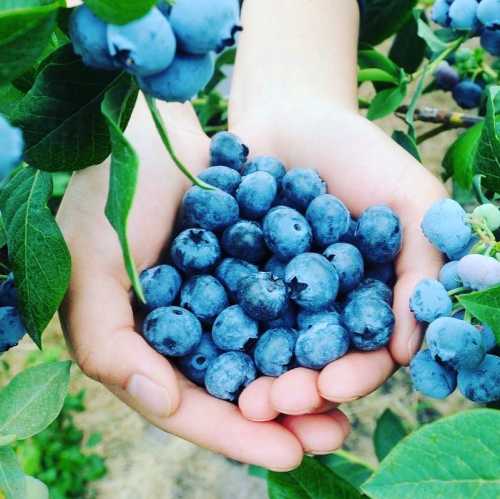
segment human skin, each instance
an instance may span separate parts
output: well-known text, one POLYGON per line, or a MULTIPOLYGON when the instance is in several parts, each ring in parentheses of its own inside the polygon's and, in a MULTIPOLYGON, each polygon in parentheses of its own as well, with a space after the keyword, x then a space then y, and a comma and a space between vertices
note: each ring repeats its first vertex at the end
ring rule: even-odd
MULTIPOLYGON (((84 372, 107 386, 112 392, 156 426, 233 459, 283 471, 298 466, 304 452, 320 454, 339 448, 351 429, 345 416, 336 408, 337 404, 359 398, 375 390, 401 364, 406 364, 420 345, 421 333, 407 305, 414 286, 421 278, 437 276, 442 259, 422 235, 418 224, 430 203, 446 195, 444 188, 424 168, 380 130, 357 113, 356 56, 358 9, 355 0, 343 2, 296 0, 277 2, 246 0, 242 16, 244 31, 241 36, 229 106, 229 130, 241 136, 254 155, 276 155, 288 166, 315 167, 329 184, 330 192, 342 199, 356 218, 368 205, 388 204, 400 215, 404 229, 404 247, 396 263, 398 279, 395 290, 396 327, 390 346, 375 352, 352 352, 317 372, 299 367, 276 379, 263 377, 250 384, 240 396, 239 407, 214 398, 184 378, 167 360, 150 348, 136 329, 130 298, 130 283, 124 269, 118 239, 103 214, 108 186, 109 161, 74 175, 57 216, 72 254, 73 268, 69 292, 61 309, 62 324, 73 355, 84 372)), ((189 184, 169 159, 149 117, 143 98, 139 99, 126 134, 141 158, 138 188, 129 223, 129 237, 136 264, 140 271, 155 264, 169 241, 178 206, 189 184)), ((205 136, 190 105, 158 103, 179 156, 195 174, 208 166, 209 139, 205 136)))

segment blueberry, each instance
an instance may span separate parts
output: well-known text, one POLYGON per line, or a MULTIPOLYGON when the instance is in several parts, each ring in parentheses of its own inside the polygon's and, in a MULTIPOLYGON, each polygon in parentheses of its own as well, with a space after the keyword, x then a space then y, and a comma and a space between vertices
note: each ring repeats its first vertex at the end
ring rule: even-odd
POLYGON ((109 52, 107 41, 107 24, 94 15, 87 6, 83 5, 74 9, 70 18, 69 26, 69 30, 74 52, 81 57, 85 65, 100 69, 111 70, 119 69, 109 52))
POLYGON ((436 84, 438 88, 447 91, 451 91, 454 87, 460 81, 460 77, 458 73, 447 61, 443 61, 438 67, 436 72, 435 77, 436 84))
POLYGON ((355 234, 357 226, 357 220, 356 220, 351 217, 349 226, 348 230, 344 235, 340 237, 340 242, 343 242, 355 245, 356 241, 355 234))
POLYGON ((246 218, 255 220, 264 216, 272 206, 277 193, 277 184, 275 178, 267 172, 261 171, 244 176, 240 184, 236 193, 236 198, 239 204, 241 216, 246 218))
POLYGON ((286 170, 284 164, 276 158, 269 156, 259 156, 254 158, 245 165, 243 169, 243 175, 248 175, 260 171, 268 173, 274 177, 279 187, 283 178, 286 174, 286 170))
POLYGON ((1 285, 0 288, 0 307, 10 306, 11 307, 16 307, 18 303, 17 292, 15 286, 14 275, 10 272, 7 278, 1 285))
POLYGON ((288 297, 286 287, 282 280, 275 278, 271 273, 260 272, 259 273, 250 275, 244 278, 240 281, 238 293, 238 299, 239 303, 246 313, 256 320, 265 321, 273 320, 279 317, 285 308, 287 303, 288 297))
POLYGON ((234 169, 240 171, 248 156, 249 151, 247 146, 235 135, 229 132, 219 132, 212 137, 210 148, 210 164, 213 166, 226 166, 234 169))
POLYGON ((450 260, 459 260, 470 253, 473 252, 474 248, 480 241, 479 237, 474 234, 472 234, 470 239, 466 246, 465 246, 459 251, 455 252, 451 252, 447 255, 450 260))
POLYGON ((373 298, 380 299, 388 304, 392 303, 393 294, 391 289, 382 281, 370 278, 368 278, 363 280, 359 286, 354 290, 347 295, 347 302, 355 298, 373 298))
POLYGON ((138 78, 139 86, 145 93, 162 100, 172 102, 185 102, 190 100, 194 97, 205 87, 212 77, 214 70, 214 59, 211 54, 199 55, 194 55, 181 53, 177 53, 174 58, 171 64, 167 66, 164 70, 148 76, 142 76, 138 78))
POLYGON ((335 300, 339 289, 339 276, 336 270, 325 257, 315 253, 304 253, 295 257, 288 263, 285 273, 285 281, 289 289, 291 299, 303 308, 310 310, 320 310, 326 307, 335 300))
POLYGON ((462 282, 465 287, 476 290, 481 290, 495 285, 500 284, 500 262, 493 257, 476 254, 470 254, 460 259, 457 266, 457 273, 462 282))
POLYGON ((292 329, 282 327, 270 329, 263 334, 257 342, 254 352, 254 357, 255 363, 259 371, 266 376, 278 377, 288 371, 291 367, 293 358, 295 345, 297 337, 297 333, 292 329))
POLYGON ((364 270, 364 264, 362 256, 358 249, 353 245, 346 243, 335 243, 327 247, 323 254, 331 263, 338 273, 339 279, 339 292, 346 293, 352 290, 358 286, 363 278, 364 270))
POLYGON ((169 265, 160 265, 155 267, 148 269, 141 273, 140 277, 140 281, 146 301, 146 307, 150 310, 161 307, 167 307, 173 303, 179 292, 182 283, 182 279, 178 271, 173 267, 169 265))
POLYGON ((221 399, 231 401, 235 401, 243 389, 255 379, 257 374, 254 363, 251 357, 242 352, 225 352, 210 363, 206 372, 205 379, 205 385, 209 394, 221 399))
POLYGON ((22 338, 27 333, 21 317, 18 311, 15 307, 7 306, 5 307, 0 307, 0 353, 4 352, 17 345, 22 338))
POLYGON ((442 199, 434 203, 424 216, 421 227, 428 240, 437 248, 442 252, 447 254, 452 259, 451 255, 464 249, 468 244, 472 235, 471 227, 466 223, 466 214, 462 207, 455 201, 450 199, 442 199))
POLYGON ((464 109, 472 109, 477 107, 480 105, 483 92, 483 88, 479 84, 474 82, 470 80, 463 80, 455 86, 452 91, 452 95, 455 101, 458 105, 464 109))
POLYGON ((410 363, 410 373, 414 388, 425 395, 437 399, 443 399, 449 396, 455 389, 457 385, 457 373, 452 369, 436 361, 432 356, 430 351, 426 349, 417 353, 410 363))
POLYGON ((203 334, 200 342, 191 353, 178 359, 177 365, 182 373, 190 380, 198 385, 203 386, 206 372, 208 365, 222 353, 215 345, 210 335, 205 333, 203 334))
POLYGON ((239 19, 239 0, 177 0, 171 10, 169 18, 176 35, 180 47, 184 52, 196 54, 203 54, 213 51, 218 51, 234 44, 234 36, 239 29, 238 25, 239 19))
POLYGON ((359 297, 349 301, 344 310, 342 316, 342 321, 351 334, 351 339, 354 346, 358 349, 364 351, 369 351, 376 350, 384 346, 388 343, 393 330, 395 320, 393 312, 386 302, 377 298, 369 298, 359 297))
POLYGON ((392 261, 400 251, 402 240, 402 229, 400 221, 397 215, 388 206, 374 206, 365 210, 359 219, 356 231, 356 239, 357 245, 363 255, 368 261, 376 263, 382 263, 392 261))
POLYGON ((300 310, 297 316, 297 320, 298 326, 301 330, 305 330, 310 328, 316 324, 320 322, 330 322, 335 325, 342 325, 341 318, 340 314, 331 307, 328 308, 328 309, 317 311, 300 310))
POLYGON ((483 25, 489 28, 496 28, 500 27, 500 4, 499 0, 480 0, 476 13, 479 20, 483 25))
POLYGON ((265 325, 267 329, 278 328, 295 328, 297 323, 297 313, 295 305, 289 300, 278 318, 267 322, 265 325))
POLYGON ((176 48, 176 40, 170 24, 163 14, 154 6, 145 16, 124 25, 107 25, 107 39, 109 53, 116 65, 135 75, 146 76, 158 73, 166 69, 174 59, 176 48))
POLYGON ((198 177, 205 182, 232 195, 234 195, 241 181, 241 175, 234 169, 224 166, 213 166, 203 171, 198 177))
POLYGON ((217 262, 221 255, 221 251, 217 237, 212 232, 202 229, 187 229, 180 233, 173 241, 170 252, 172 260, 177 267, 181 270, 188 273, 202 273, 211 269, 217 262))
POLYGON ((202 330, 200 322, 191 312, 183 308, 175 306, 157 308, 148 314, 143 325, 143 333, 145 338, 154 349, 163 355, 178 357, 186 355, 195 349, 202 337, 202 330))
POLYGON ((6 178, 10 174, 13 169, 21 163, 23 155, 24 143, 22 132, 19 128, 12 127, 4 117, 0 113, 0 181, 6 178))
POLYGON ((454 0, 450 6, 448 14, 451 22, 450 24, 453 29, 466 30, 471 30, 477 27, 478 21, 477 16, 478 4, 477 0, 454 0))
POLYGON ((366 277, 378 280, 383 282, 389 286, 393 286, 396 280, 396 274, 393 262, 387 262, 383 263, 371 263, 368 267, 365 272, 366 277))
POLYGON ((294 209, 282 206, 278 206, 270 210, 263 220, 263 228, 265 240, 268 246, 271 250, 280 260, 287 261, 296 256, 309 250, 312 242, 312 231, 306 219, 298 212, 294 209))
POLYGON ((317 245, 323 248, 338 241, 344 235, 348 232, 350 225, 350 216, 349 212, 343 203, 334 196, 327 194, 323 194, 312 200, 307 209, 306 214, 306 218, 312 229, 314 240, 317 245))
POLYGON ((242 260, 234 258, 225 258, 218 266, 215 271, 215 275, 217 278, 225 287, 229 296, 232 300, 236 300, 237 292, 239 288, 239 284, 240 280, 247 276, 258 272, 257 266, 242 260))
POLYGON ((276 277, 280 279, 284 280, 285 276, 285 271, 287 263, 279 259, 275 255, 267 261, 265 265, 264 270, 271 273, 276 277))
POLYGON ((452 309, 452 301, 443 285, 439 281, 432 279, 423 279, 416 286, 410 298, 410 308, 415 315, 417 320, 430 323, 439 317, 447 316, 451 315, 452 309))
POLYGON ((493 331, 489 326, 482 325, 477 327, 481 333, 482 337, 482 342, 486 352, 491 351, 496 348, 497 344, 497 340, 495 335, 493 331))
POLYGON ((268 249, 265 242, 263 232, 259 224, 252 221, 241 220, 228 228, 224 231, 222 239, 222 247, 226 253, 234 257, 253 263, 258 263, 265 259, 268 255, 268 249))
POLYGON ((222 350, 244 350, 249 341, 258 337, 259 330, 257 321, 248 316, 239 305, 234 305, 225 309, 219 314, 214 322, 212 329, 212 337, 215 344, 222 350))
POLYGON ((228 305, 228 300, 226 292, 222 284, 214 277, 210 275, 202 275, 193 277, 186 282, 182 288, 180 298, 180 306, 191 311, 200 321, 211 323, 228 305))
POLYGON ((284 204, 300 211, 305 212, 311 202, 315 198, 326 193, 326 184, 314 169, 296 168, 287 172, 282 181, 282 199, 284 204))
POLYGON ((451 20, 449 16, 449 11, 450 5, 453 0, 436 0, 433 6, 432 13, 432 20, 438 24, 444 27, 449 27, 451 20))
POLYGON ((330 363, 346 354, 349 348, 350 340, 349 333, 342 326, 334 324, 330 321, 321 321, 306 330, 300 331, 297 340, 295 347, 295 354, 298 364, 301 366, 314 369, 321 369, 330 363))
POLYGON ((484 358, 485 352, 481 334, 476 327, 462 320, 450 317, 441 317, 432 322, 429 326, 426 332, 426 342, 434 358, 458 370, 463 369, 469 369, 477 367, 484 358))
POLYGON ((485 28, 481 31, 480 42, 482 47, 488 52, 492 55, 497 57, 500 56, 500 24, 497 28, 485 28))
POLYGON ((458 375, 458 388, 465 397, 474 402, 484 404, 494 402, 500 399, 500 357, 488 354, 480 364, 475 368, 471 370, 461 370, 458 375))
POLYGON ((215 231, 221 230, 237 221, 239 217, 239 207, 234 197, 227 193, 219 189, 207 190, 194 185, 187 192, 184 197, 182 206, 184 223, 188 226, 195 227, 200 227, 204 229, 215 231))
POLYGON ((168 2, 167 0, 159 0, 156 5, 157 8, 161 11, 164 16, 168 18, 171 12, 171 6, 168 2))
POLYGON ((446 290, 449 291, 462 287, 463 283, 458 274, 458 261, 452 261, 445 264, 441 269, 439 275, 439 280, 443 285, 446 290))

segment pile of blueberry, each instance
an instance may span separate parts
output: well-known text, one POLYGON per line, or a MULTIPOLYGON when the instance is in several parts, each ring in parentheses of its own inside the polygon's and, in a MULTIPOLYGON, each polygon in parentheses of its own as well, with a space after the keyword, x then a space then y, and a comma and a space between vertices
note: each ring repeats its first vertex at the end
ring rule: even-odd
MULTIPOLYGON (((444 27, 460 31, 467 31, 480 36, 481 45, 486 51, 495 56, 500 56, 500 0, 437 0, 434 5, 432 15, 434 21, 444 27)), ((483 95, 483 82, 479 79, 462 78, 459 73, 449 62, 445 61, 439 67, 435 75, 436 86, 443 90, 452 92, 452 96, 459 106, 465 109, 471 109, 479 106, 483 95)), ((464 49, 463 54, 467 53, 464 49)))
POLYGON ((79 54, 86 65, 105 70, 125 70, 137 77, 138 84, 145 93, 163 100, 184 102, 196 95, 210 80, 214 71, 214 52, 219 52, 234 44, 236 33, 241 29, 239 25, 239 0, 176 0, 175 5, 171 7, 162 0, 143 17, 124 25, 108 24, 96 17, 88 7, 82 5, 73 12, 70 23, 70 33, 75 53, 79 54))
POLYGON ((355 222, 342 201, 327 192, 327 186, 314 169, 298 168, 288 170, 277 158, 262 156, 247 162, 248 148, 233 134, 221 131, 211 141, 211 166, 198 177, 213 188, 190 187, 183 199, 180 218, 180 231, 171 243, 169 262, 144 271, 140 278, 146 299, 147 315, 143 323, 144 338, 160 353, 174 360, 184 375, 216 397, 234 402, 244 387, 260 375, 279 376, 297 366, 320 369, 353 349, 368 351, 379 349, 388 343, 393 329, 394 317, 391 307, 394 276, 393 262, 402 245, 402 227, 396 214, 387 206, 370 206, 355 222))
POLYGON ((494 354, 497 348, 497 341, 491 328, 486 325, 474 322, 467 316, 459 302, 453 302, 457 294, 487 289, 500 283, 500 260, 489 255, 496 245, 494 234, 500 227, 500 210, 492 204, 481 205, 469 216, 458 203, 450 199, 445 199, 435 203, 426 214, 422 223, 422 230, 431 243, 448 257, 449 261, 441 268, 439 280, 425 279, 418 283, 410 300, 410 307, 418 320, 427 325, 425 337, 427 348, 419 352, 411 362, 410 371, 415 389, 428 396, 441 399, 451 394, 457 386, 465 397, 477 403, 489 403, 500 399, 500 357, 494 354))

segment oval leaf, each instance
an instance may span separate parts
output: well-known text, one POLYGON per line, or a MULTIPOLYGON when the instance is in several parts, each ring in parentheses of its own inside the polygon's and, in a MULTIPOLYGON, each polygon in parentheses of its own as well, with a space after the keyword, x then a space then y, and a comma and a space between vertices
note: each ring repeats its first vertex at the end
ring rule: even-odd
POLYGON ((12 379, 9 384, 0 390, 0 435, 16 435, 16 439, 25 439, 40 432, 50 425, 58 415, 62 408, 67 392, 70 374, 71 361, 45 363, 23 371, 12 379))
POLYGON ((26 483, 25 476, 19 465, 15 452, 9 447, 0 447, 0 498, 11 499, 20 499, 26 497, 26 483))
POLYGON ((99 17, 108 23, 119 24, 124 24, 144 16, 157 2, 157 0, 85 0, 86 5, 99 17))
POLYGON ((370 104, 367 116, 369 120, 374 120, 382 118, 394 112, 402 103, 406 95, 407 88, 405 83, 401 83, 401 85, 397 87, 383 90, 376 95, 370 104))
POLYGON ((386 409, 377 421, 373 438, 375 450, 378 459, 381 461, 385 458, 401 439, 403 439, 408 433, 401 420, 396 414, 389 409, 386 409))
POLYGON ((495 410, 479 409, 458 414, 425 426, 400 442, 381 464, 380 468, 362 488, 369 497, 377 499, 406 499, 440 497, 459 499, 479 498, 490 499, 497 496, 500 489, 500 455, 498 451, 500 447, 500 412, 495 410))
POLYGON ((317 459, 323 464, 334 471, 338 475, 356 488, 358 488, 372 475, 373 471, 369 464, 363 461, 355 455, 352 454, 346 451, 341 450, 332 454, 323 456, 318 456, 317 459))

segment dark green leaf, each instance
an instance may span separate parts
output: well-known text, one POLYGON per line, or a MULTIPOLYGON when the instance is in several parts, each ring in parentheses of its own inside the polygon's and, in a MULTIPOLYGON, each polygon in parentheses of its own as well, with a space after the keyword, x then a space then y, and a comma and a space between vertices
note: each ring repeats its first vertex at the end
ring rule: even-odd
POLYGON ((34 86, 18 103, 10 117, 13 124, 22 128, 26 142, 26 161, 39 168, 51 171, 72 171, 101 163, 110 153, 110 139, 105 120, 100 111, 100 107, 106 91, 114 85, 121 74, 104 71, 96 71, 85 66, 68 45, 57 50, 37 77, 34 86))
POLYGON ((475 165, 477 173, 484 175, 483 182, 484 187, 495 192, 500 192, 500 123, 495 113, 496 103, 500 103, 500 86, 490 86, 487 97, 487 113, 484 126, 477 149, 475 157, 475 165))
POLYGON ((399 87, 383 90, 377 94, 370 104, 367 116, 369 120, 374 120, 382 118, 394 112, 402 103, 406 95, 407 87, 405 83, 402 83, 399 87))
POLYGON ((4 221, 3 223, 3 218, 0 212, 0 248, 3 248, 7 243, 7 236, 4 221))
POLYGON ((445 172, 446 178, 453 176, 455 181, 464 189, 471 189, 473 177, 475 173, 474 168, 474 161, 477 148, 483 128, 483 123, 478 123, 460 135, 447 151, 443 159, 443 167, 445 172))
POLYGON ((396 414, 389 409, 386 409, 377 421, 373 438, 375 450, 378 460, 382 461, 390 452, 408 433, 401 420, 396 414))
POLYGON ((483 408, 457 414, 424 426, 400 442, 384 460, 380 467, 362 488, 369 497, 375 499, 407 499, 437 497, 459 499, 481 498, 488 499, 498 496, 500 488, 500 455, 498 451, 500 447, 500 412, 483 408))
POLYGON ((13 84, 8 84, 0 87, 0 113, 5 115, 9 115, 15 107, 19 101, 24 97, 24 93, 18 90, 13 84))
MULTIPOLYGON (((418 69, 424 58, 426 46, 425 42, 418 35, 418 26, 415 16, 410 16, 405 25, 400 29, 395 38, 389 53, 389 57, 399 66, 403 68, 408 73, 413 73, 418 69)), ((419 10, 417 16, 425 16, 424 12, 419 10)))
POLYGON ((358 52, 358 63, 361 69, 372 68, 378 68, 390 74, 396 78, 398 78, 400 74, 400 68, 392 61, 387 57, 381 53, 374 49, 363 49, 358 52))
POLYGON ((316 460, 309 457, 305 457, 300 467, 290 472, 285 473, 269 472, 268 477, 268 490, 270 499, 360 499, 361 495, 358 490, 328 468, 316 460))
POLYGON ((437 37, 433 31, 428 25, 428 24, 421 19, 417 20, 418 26, 418 36, 423 39, 432 52, 438 53, 441 52, 447 48, 447 44, 437 37))
POLYGON ((248 468, 248 475, 260 478, 267 479, 268 474, 268 470, 259 466, 254 465, 250 465, 248 468))
POLYGON ((102 104, 102 112, 107 122, 110 134, 112 146, 112 152, 108 198, 105 210, 106 216, 117 233, 121 245, 125 266, 131 282, 139 298, 144 302, 144 298, 127 236, 127 227, 129 214, 132 207, 137 183, 139 160, 135 151, 121 131, 121 125, 125 119, 124 115, 130 107, 130 102, 135 102, 137 95, 137 88, 130 76, 124 74, 116 85, 107 92, 102 104))
POLYGON ((497 339, 497 343, 500 344, 500 285, 492 288, 459 296, 459 301, 465 308, 469 312, 480 321, 491 327, 494 332, 497 339))
POLYGON ((366 7, 361 24, 361 31, 360 35, 361 41, 374 45, 378 44, 400 30, 410 17, 413 9, 418 0, 366 0, 366 7))
POLYGON ((317 459, 326 466, 334 471, 335 473, 348 482, 355 488, 360 488, 363 483, 370 477, 374 470, 368 464, 364 462, 356 456, 348 452, 342 450, 329 455, 319 456, 317 459))
POLYGON ((24 0, 20 1, 10 0, 4 0, 0 4, 0 85, 13 80, 24 73, 37 59, 43 52, 56 25, 57 10, 62 4, 60 0, 24 0))
POLYGON ((420 162, 421 162, 421 159, 417 144, 414 139, 404 132, 399 130, 395 130, 392 135, 393 140, 396 142, 420 162))
POLYGON ((39 433, 52 423, 61 410, 67 392, 70 374, 71 361, 44 363, 32 368, 26 369, 13 378, 8 385, 0 390, 0 435, 15 435, 18 440, 25 439, 39 433))
POLYGON ((4 188, 0 196, 0 210, 5 224, 9 257, 15 278, 21 312, 28 332, 35 342, 40 346, 42 333, 57 310, 68 288, 71 270, 71 262, 69 253, 62 235, 47 204, 52 192, 52 179, 51 174, 27 167, 19 170, 4 188))
POLYGON ((358 82, 372 81, 377 82, 381 82, 392 83, 396 85, 399 83, 399 79, 384 70, 377 68, 366 68, 358 71, 358 82))
POLYGON ((26 497, 26 483, 25 476, 19 465, 15 452, 9 447, 0 447, 0 497, 7 499, 21 499, 26 497))
POLYGON ((157 0, 85 0, 86 5, 99 17, 108 23, 119 24, 125 24, 134 20, 142 17, 147 14, 152 7, 157 3, 157 0))

